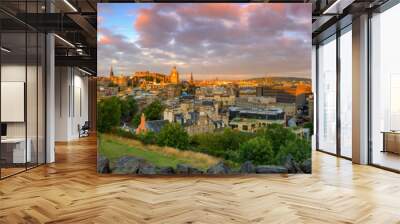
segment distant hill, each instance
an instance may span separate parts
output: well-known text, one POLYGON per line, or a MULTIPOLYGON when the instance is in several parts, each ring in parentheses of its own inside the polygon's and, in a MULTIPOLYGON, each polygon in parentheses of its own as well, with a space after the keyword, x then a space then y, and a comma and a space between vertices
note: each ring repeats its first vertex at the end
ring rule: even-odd
POLYGON ((307 78, 291 77, 263 77, 261 78, 254 78, 246 80, 248 81, 255 81, 259 82, 268 81, 266 80, 270 79, 274 81, 303 81, 308 82, 306 81, 310 81, 312 80, 307 78))

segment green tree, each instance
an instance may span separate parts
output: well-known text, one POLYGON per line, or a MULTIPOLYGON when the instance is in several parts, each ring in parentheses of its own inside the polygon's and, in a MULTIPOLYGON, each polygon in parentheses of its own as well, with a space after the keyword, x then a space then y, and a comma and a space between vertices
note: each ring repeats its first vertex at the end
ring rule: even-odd
POLYGON ((144 112, 145 115, 147 120, 158 120, 162 119, 163 115, 164 107, 160 100, 156 100, 146 107, 143 112, 144 112))
POLYGON ((118 87, 118 85, 112 82, 108 83, 107 87, 118 87))
POLYGON ((264 129, 260 130, 257 134, 257 136, 263 136, 271 142, 274 153, 276 153, 280 150, 282 145, 286 145, 289 142, 294 141, 297 137, 293 131, 288 128, 283 127, 283 125, 277 124, 270 124, 264 129))
POLYGON ((242 132, 228 128, 225 128, 222 132, 210 133, 205 133, 196 135, 191 138, 191 145, 193 148, 193 150, 203 152, 217 157, 221 157, 225 159, 225 160, 229 160, 238 161, 239 157, 238 152, 239 154, 239 145, 244 142, 256 136, 252 133, 248 133, 242 132))
POLYGON ((138 127, 138 126, 140 123, 141 114, 136 114, 133 118, 131 122, 132 126, 134 127, 138 127))
POLYGON ((120 100, 121 108, 121 120, 125 122, 130 122, 134 116, 138 111, 138 106, 136 101, 133 96, 128 96, 120 100))
POLYGON ((168 146, 177 148, 182 149, 187 149, 187 148, 189 144, 189 136, 188 134, 180 124, 176 123, 167 123, 161 130, 158 134, 157 137, 157 144, 161 146, 168 146))
POLYGON ((106 132, 110 132, 112 128, 119 125, 120 124, 121 112, 121 105, 119 99, 116 97, 109 97, 111 98, 106 98, 99 101, 97 105, 98 113, 98 118, 97 125, 98 131, 103 133, 106 132))
POLYGON ((274 152, 272 148, 272 143, 267 139, 263 137, 257 137, 252 139, 251 139, 241 144, 240 143, 239 156, 240 160, 244 162, 245 161, 251 161, 255 164, 257 165, 274 164, 276 163, 274 155, 274 152))
POLYGON ((304 124, 304 128, 308 128, 310 131, 311 136, 314 132, 314 129, 313 131, 314 127, 312 122, 308 122, 304 124))
MULTIPOLYGON (((158 120, 162 119, 163 115, 163 112, 165 108, 161 102, 162 101, 156 100, 143 109, 142 113, 144 113, 146 118, 146 120, 158 120)), ((138 113, 132 120, 132 124, 135 128, 136 127, 139 125, 141 116, 141 113, 138 113)))
POLYGON ((138 134, 138 137, 141 142, 145 144, 156 144, 157 142, 157 137, 156 133, 155 133, 151 131, 146 131, 148 132, 138 134))
POLYGON ((279 151, 276 155, 275 160, 280 163, 283 163, 286 158, 289 154, 293 156, 294 160, 299 163, 300 163, 310 158, 311 158, 311 144, 308 140, 297 137, 296 139, 291 141, 286 144, 281 146, 279 151))

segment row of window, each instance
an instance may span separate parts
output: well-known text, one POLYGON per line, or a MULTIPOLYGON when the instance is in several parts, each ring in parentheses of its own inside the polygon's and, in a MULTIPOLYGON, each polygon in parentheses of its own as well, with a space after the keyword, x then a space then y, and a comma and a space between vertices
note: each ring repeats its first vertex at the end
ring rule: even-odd
MULTIPOLYGON (((375 165, 386 167, 391 169, 400 170, 400 155, 395 153, 385 151, 385 132, 395 133, 400 131, 400 89, 400 65, 399 61, 400 43, 400 33, 397 28, 397 24, 400 19, 400 3, 382 13, 374 14, 371 19, 370 34, 371 43, 369 47, 370 57, 369 111, 370 121, 369 139, 372 143, 369 153, 370 162, 375 165)), ((314 50, 316 65, 317 94, 317 127, 318 131, 317 140, 317 149, 348 158, 352 158, 352 36, 351 25, 343 30, 319 44, 314 50)), ((398 141, 394 147, 400 148, 400 141, 398 141)))

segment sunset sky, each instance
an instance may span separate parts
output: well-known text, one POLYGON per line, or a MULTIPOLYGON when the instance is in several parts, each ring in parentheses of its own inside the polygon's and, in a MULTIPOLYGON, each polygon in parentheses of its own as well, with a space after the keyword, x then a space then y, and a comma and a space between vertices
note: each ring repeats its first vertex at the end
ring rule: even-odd
POLYGON ((189 3, 179 4, 165 3, 161 4, 125 3, 100 3, 98 7, 98 73, 103 76, 108 74, 112 63, 114 68, 114 73, 130 75, 136 71, 150 71, 168 74, 175 64, 183 80, 192 71, 195 79, 229 79, 244 79, 269 75, 278 76, 288 76, 310 78, 311 68, 311 4, 257 3, 242 4, 232 3, 199 3, 195 4, 189 3))

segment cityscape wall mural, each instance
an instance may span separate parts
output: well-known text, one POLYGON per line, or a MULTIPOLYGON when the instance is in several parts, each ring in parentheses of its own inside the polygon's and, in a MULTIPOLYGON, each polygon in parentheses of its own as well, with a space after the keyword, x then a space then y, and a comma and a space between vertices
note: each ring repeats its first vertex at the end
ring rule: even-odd
POLYGON ((98 173, 152 175, 220 175, 290 173, 311 173, 311 137, 313 133, 313 106, 314 102, 311 86, 311 4, 277 3, 158 3, 98 3, 98 70, 97 93, 98 173))

